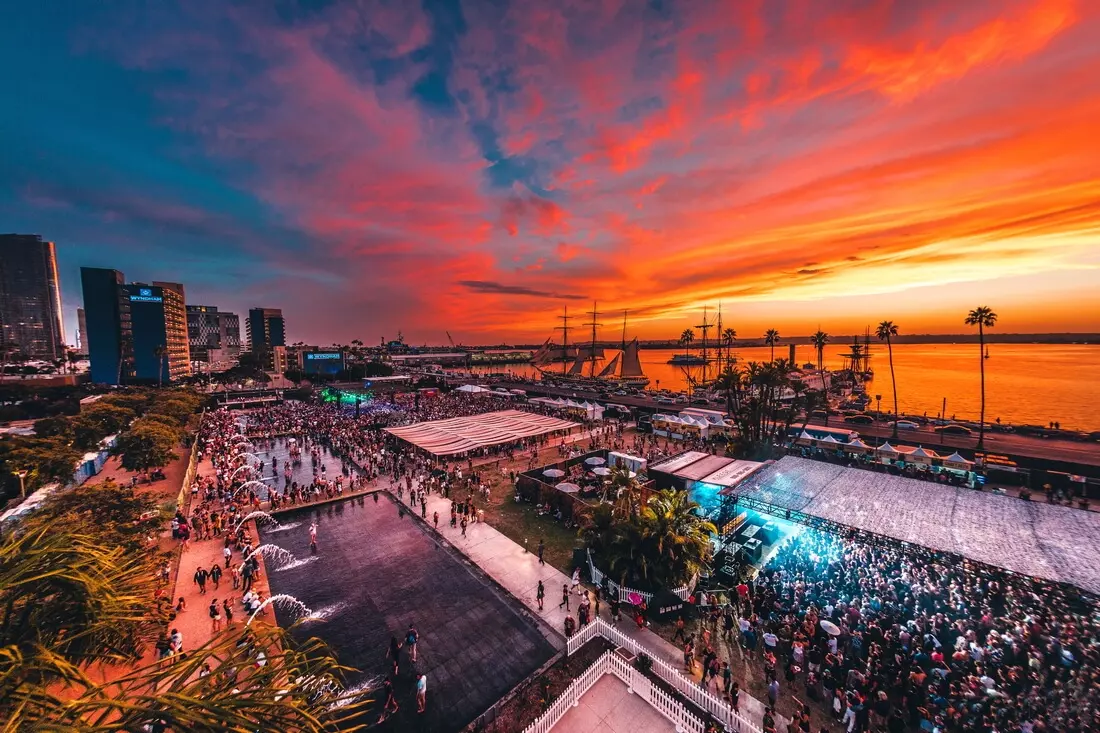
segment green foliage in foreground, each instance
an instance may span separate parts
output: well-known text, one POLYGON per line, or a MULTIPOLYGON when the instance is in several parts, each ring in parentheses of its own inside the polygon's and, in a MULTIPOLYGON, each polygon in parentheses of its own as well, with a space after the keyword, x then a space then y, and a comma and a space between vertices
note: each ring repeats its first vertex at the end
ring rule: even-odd
POLYGON ((680 587, 703 569, 712 555, 710 538, 716 533, 715 525, 698 514, 699 505, 688 498, 686 491, 664 490, 654 494, 639 511, 615 511, 605 504, 596 507, 582 518, 581 536, 597 558, 601 567, 620 583, 643 589, 680 587))
POLYGON ((346 671, 318 639, 299 644, 280 628, 261 626, 224 631, 211 643, 165 661, 155 659, 154 643, 167 631, 168 603, 157 599, 159 555, 149 533, 157 527, 149 500, 109 481, 96 487, 83 487, 54 497, 19 527, 0 538, 0 731, 135 731, 162 720, 170 731, 310 731, 350 730, 367 701, 345 692, 341 683, 346 671), (97 681, 113 669, 111 683, 97 681), (260 667, 261 652, 267 663, 260 667))

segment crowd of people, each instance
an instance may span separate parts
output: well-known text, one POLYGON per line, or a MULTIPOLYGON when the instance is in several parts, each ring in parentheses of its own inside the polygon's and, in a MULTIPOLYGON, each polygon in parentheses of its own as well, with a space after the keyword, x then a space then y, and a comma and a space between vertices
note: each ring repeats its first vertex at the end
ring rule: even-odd
POLYGON ((800 699, 820 700, 830 708, 846 731, 901 731, 919 728, 937 733, 1040 733, 1100 731, 1100 609, 1093 600, 1062 588, 1008 575, 991 576, 951 561, 846 540, 811 529, 791 537, 753 581, 739 587, 740 602, 724 614, 716 612, 714 626, 731 635, 736 629, 744 654, 763 661, 773 706, 783 684, 800 699))

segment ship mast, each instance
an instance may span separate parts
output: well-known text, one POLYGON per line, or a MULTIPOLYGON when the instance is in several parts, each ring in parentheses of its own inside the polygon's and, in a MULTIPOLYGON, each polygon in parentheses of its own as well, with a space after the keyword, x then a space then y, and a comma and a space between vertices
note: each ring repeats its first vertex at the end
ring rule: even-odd
POLYGON ((719 301, 717 323, 716 330, 719 355, 718 362, 718 371, 721 372, 723 368, 723 354, 724 338, 722 326, 722 318, 721 301, 719 301))
POLYGON ((563 325, 555 328, 555 330, 561 330, 563 339, 562 346, 562 373, 565 374, 568 363, 568 355, 567 351, 568 337, 568 323, 570 318, 568 314, 568 308, 566 304, 563 316, 557 316, 558 319, 563 321, 563 325))
POLYGON ((627 317, 628 311, 624 308, 623 325, 622 337, 621 346, 621 350, 625 353, 626 343, 625 338, 626 334, 627 324, 627 317))
POLYGON ((593 310, 588 314, 593 318, 590 322, 582 325, 587 325, 592 327, 591 340, 590 363, 590 377, 595 378, 596 348, 596 339, 597 327, 603 325, 597 322, 597 318, 600 314, 596 309, 596 300, 593 303, 593 310))
POLYGON ((704 306, 703 323, 695 327, 701 330, 702 334, 702 357, 703 361, 702 368, 702 383, 706 385, 708 353, 708 340, 707 335, 709 329, 713 328, 713 325, 707 322, 707 306, 704 306))

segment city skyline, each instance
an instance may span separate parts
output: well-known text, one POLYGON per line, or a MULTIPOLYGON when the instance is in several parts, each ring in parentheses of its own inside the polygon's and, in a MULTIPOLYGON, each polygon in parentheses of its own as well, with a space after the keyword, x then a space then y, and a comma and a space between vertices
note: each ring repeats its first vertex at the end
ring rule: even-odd
POLYGON ((447 330, 461 342, 541 341, 563 309, 631 310, 631 332, 644 339, 673 338, 717 303, 742 337, 755 338, 771 327, 790 334, 861 332, 866 324, 890 317, 907 333, 966 333, 963 316, 979 303, 996 308, 1004 332, 1100 332, 1097 145, 1090 127, 1100 108, 1097 8, 1069 0, 1020 0, 1001 3, 797 7, 793 4, 623 4, 508 5, 501 13, 482 3, 430 3, 407 7, 289 4, 279 13, 211 4, 83 8, 66 18, 30 5, 0 31, 8 86, 42 116, 11 106, 0 112, 0 128, 14 145, 0 166, 0 230, 38 234, 56 243, 65 319, 75 325, 80 266, 118 268, 142 283, 166 276, 187 286, 188 300, 243 314, 260 303, 283 309, 297 341, 320 344, 406 335, 412 343, 445 343, 447 330))

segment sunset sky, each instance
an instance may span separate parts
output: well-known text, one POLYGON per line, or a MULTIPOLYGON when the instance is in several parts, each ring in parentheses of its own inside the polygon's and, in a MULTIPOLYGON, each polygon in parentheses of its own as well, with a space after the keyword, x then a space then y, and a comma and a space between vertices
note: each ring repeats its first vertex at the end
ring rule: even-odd
POLYGON ((966 309, 987 303, 1000 314, 998 332, 1100 331, 1100 5, 1086 0, 866 0, 622 1, 140 2, 19 2, 0 13, 0 141, 0 232, 38 233, 57 243, 70 340, 80 299, 79 266, 115 267, 134 280, 180 280, 190 301, 242 312, 252 306, 283 307, 290 340, 323 343, 405 335, 411 341, 484 343, 546 338, 564 305, 579 313, 596 299, 611 324, 629 307, 633 333, 644 338, 673 337, 721 300, 725 320, 747 339, 772 326, 787 334, 862 331, 865 324, 892 317, 905 333, 962 333, 966 309))

